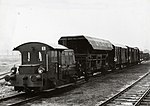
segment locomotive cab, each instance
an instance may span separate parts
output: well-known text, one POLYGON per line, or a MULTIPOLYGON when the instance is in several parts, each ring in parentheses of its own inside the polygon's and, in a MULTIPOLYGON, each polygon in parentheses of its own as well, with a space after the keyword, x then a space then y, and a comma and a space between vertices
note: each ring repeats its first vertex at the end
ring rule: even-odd
POLYGON ((20 91, 24 91, 41 90, 45 90, 51 88, 52 88, 71 82, 77 74, 75 68, 76 68, 75 64, 74 51, 65 47, 61 45, 48 45, 43 43, 35 42, 30 42, 21 45, 13 49, 20 51, 21 55, 21 64, 18 69, 16 73, 12 73, 9 80, 7 79, 15 89, 15 90, 20 91))

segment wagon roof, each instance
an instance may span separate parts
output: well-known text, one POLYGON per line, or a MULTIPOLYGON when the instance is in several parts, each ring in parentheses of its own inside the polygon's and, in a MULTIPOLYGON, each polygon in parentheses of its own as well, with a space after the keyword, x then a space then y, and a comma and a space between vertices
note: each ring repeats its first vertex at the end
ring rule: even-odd
POLYGON ((71 39, 76 40, 86 39, 90 45, 91 45, 93 49, 98 50, 112 50, 113 48, 112 43, 110 41, 102 39, 92 37, 81 35, 77 35, 79 36, 65 36, 60 38, 60 40, 63 40, 67 38, 67 40, 71 39))
POLYGON ((123 48, 127 49, 127 46, 120 44, 114 44, 114 46, 123 48))
POLYGON ((68 48, 62 45, 58 44, 50 44, 38 42, 26 42, 28 43, 24 43, 20 45, 13 49, 14 50, 21 50, 19 49, 26 46, 27 47, 30 45, 34 45, 39 44, 40 45, 44 45, 50 48, 50 49, 63 50, 68 49, 68 48))
POLYGON ((139 48, 137 47, 126 46, 126 47, 139 50, 139 48))
POLYGON ((139 50, 139 48, 137 47, 135 47, 133 48, 139 50))

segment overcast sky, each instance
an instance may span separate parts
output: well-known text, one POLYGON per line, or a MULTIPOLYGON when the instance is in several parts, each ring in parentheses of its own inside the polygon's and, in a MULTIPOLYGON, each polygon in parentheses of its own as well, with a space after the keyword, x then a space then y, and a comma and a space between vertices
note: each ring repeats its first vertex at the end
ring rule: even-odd
POLYGON ((150 49, 150 0, 0 0, 0 51, 5 49, 12 50, 16 46, 23 42, 34 41, 43 41, 57 43, 58 39, 62 36, 67 35, 86 35, 99 38, 108 40, 113 43, 124 44, 130 46, 136 46, 143 50, 144 49, 150 49))

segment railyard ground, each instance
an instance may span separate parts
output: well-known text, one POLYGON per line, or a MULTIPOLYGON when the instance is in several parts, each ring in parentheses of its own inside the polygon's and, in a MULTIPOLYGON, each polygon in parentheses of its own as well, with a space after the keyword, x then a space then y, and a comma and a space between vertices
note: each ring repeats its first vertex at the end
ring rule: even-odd
MULTIPOLYGON (((150 61, 149 61, 141 64, 120 70, 118 70, 114 73, 112 73, 105 75, 99 75, 95 77, 89 78, 91 79, 87 82, 81 85, 79 85, 72 89, 68 91, 51 98, 43 98, 39 100, 34 101, 30 103, 27 103, 26 106, 94 106, 98 103, 100 103, 105 100, 112 96, 136 80, 141 76, 147 72, 150 71, 150 61)), ((17 64, 20 62, 19 59, 20 58, 1 58, 0 56, 0 73, 2 72, 9 71, 13 64, 17 64)), ((13 87, 11 87, 5 86, 5 82, 1 80, 0 85, 0 98, 16 92, 13 91, 13 87)))
POLYGON ((96 103, 100 103, 105 100, 117 93, 128 85, 130 84, 139 78, 147 72, 150 71, 150 61, 146 62, 144 62, 141 64, 120 70, 117 70, 117 72, 108 74, 106 75, 100 75, 92 78, 91 77, 89 81, 72 89, 67 92, 60 94, 55 97, 49 98, 43 98, 39 100, 37 100, 31 103, 26 104, 26 106, 30 106, 28 105, 35 106, 94 106, 98 104, 96 103))
MULTIPOLYGON (((0 55, 0 74, 4 73, 9 72, 11 68, 15 65, 18 66, 20 63, 20 57, 18 56, 11 56, 13 55, 9 56, 5 55, 0 55)), ((2 98, 11 94, 18 93, 14 91, 13 92, 13 87, 7 86, 5 86, 6 83, 4 79, 2 80, 0 80, 0 98, 2 98)))

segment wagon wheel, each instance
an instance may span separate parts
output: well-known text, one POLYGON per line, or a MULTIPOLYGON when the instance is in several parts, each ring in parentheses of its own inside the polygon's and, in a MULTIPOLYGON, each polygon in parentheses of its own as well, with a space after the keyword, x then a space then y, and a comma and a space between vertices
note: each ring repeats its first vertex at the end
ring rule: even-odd
POLYGON ((50 81, 52 80, 48 79, 48 84, 50 85, 47 85, 51 88, 55 88, 56 86, 56 85, 55 81, 50 81))
POLYGON ((101 73, 104 75, 107 74, 107 71, 106 67, 103 66, 101 69, 101 73))
POLYGON ((74 75, 75 76, 70 77, 70 82, 76 83, 77 81, 78 76, 74 75))
POLYGON ((86 81, 90 80, 89 79, 89 76, 87 72, 85 70, 83 73, 85 80, 86 81))
POLYGON ((24 89, 25 93, 29 94, 33 91, 31 89, 24 87, 24 89))

